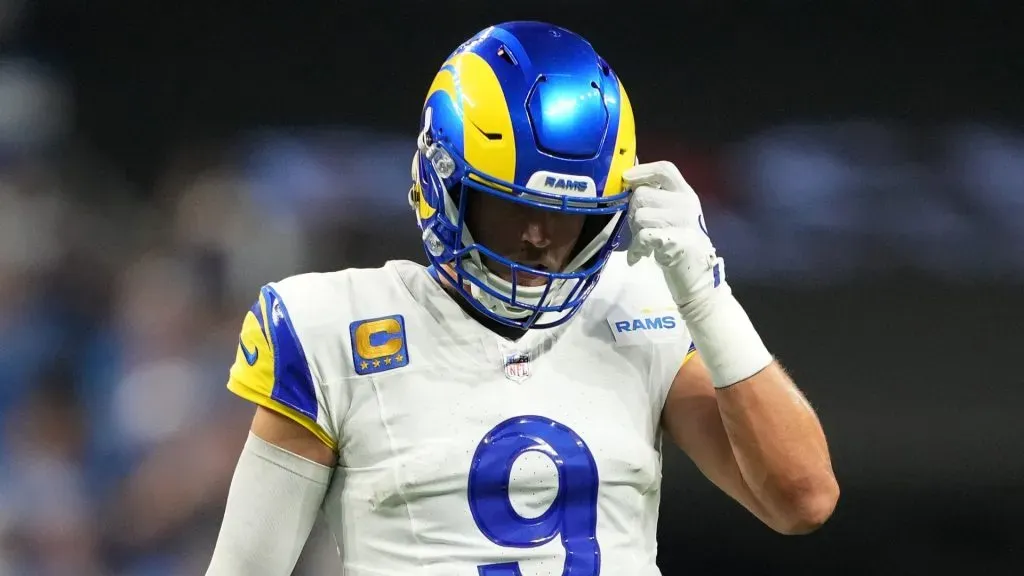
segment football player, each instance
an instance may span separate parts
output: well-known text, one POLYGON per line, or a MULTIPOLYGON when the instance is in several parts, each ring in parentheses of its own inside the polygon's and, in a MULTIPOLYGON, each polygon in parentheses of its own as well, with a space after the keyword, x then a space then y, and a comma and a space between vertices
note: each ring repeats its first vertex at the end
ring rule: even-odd
POLYGON ((302 275, 265 285, 245 319, 227 388, 259 406, 233 479, 209 574, 257 576, 290 574, 320 509, 339 545, 345 575, 362 576, 655 575, 663 433, 687 453, 711 481, 777 532, 795 534, 813 531, 830 517, 839 495, 824 435, 812 408, 766 348, 726 281, 724 266, 711 241, 698 197, 671 162, 637 163, 633 110, 621 80, 584 39, 562 27, 519 21, 489 27, 461 45, 444 63, 427 92, 413 164, 410 197, 430 266, 395 260, 377 268, 302 275), (627 251, 616 251, 627 225, 632 233, 627 251))

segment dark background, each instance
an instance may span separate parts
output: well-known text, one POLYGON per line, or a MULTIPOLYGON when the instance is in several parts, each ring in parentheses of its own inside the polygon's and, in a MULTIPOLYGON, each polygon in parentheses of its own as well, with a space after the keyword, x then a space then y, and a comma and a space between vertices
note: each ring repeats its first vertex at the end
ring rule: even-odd
MULTIPOLYGON (((509 19, 544 19, 585 34, 624 79, 636 112, 642 159, 674 159, 706 201, 708 218, 740 296, 767 341, 814 403, 828 434, 843 495, 835 516, 819 533, 801 538, 777 537, 713 489, 675 449, 667 449, 660 563, 665 574, 928 574, 947 568, 962 574, 1024 573, 1024 423, 1024 380, 1018 367, 1024 342, 1024 47, 1008 3, 703 2, 587 1, 491 3, 445 0, 380 2, 0 1, 0 414, 5 429, 0 457, 0 574, 159 574, 200 574, 211 549, 227 484, 252 410, 222 388, 240 319, 261 284, 298 271, 374 265, 387 258, 421 259, 413 218, 402 209, 416 123, 425 90, 444 56, 485 25, 509 19)), ((318 531, 300 570, 308 574, 337 573, 330 545, 318 531)))
POLYGON ((1020 122, 1024 51, 1005 2, 952 2, 937 7, 925 2, 814 2, 794 0, 657 3, 641 0, 624 5, 597 0, 527 1, 496 5, 455 1, 341 2, 260 2, 127 1, 75 2, 68 0, 41 3, 23 45, 73 73, 80 110, 78 125, 96 144, 143 174, 149 173, 171 146, 234 134, 239 128, 257 125, 315 125, 340 123, 408 133, 439 62, 472 32, 507 19, 545 19, 582 32, 620 72, 637 104, 641 136, 660 130, 680 140, 715 145, 777 121, 817 121, 870 116, 918 126, 964 118, 1020 122))

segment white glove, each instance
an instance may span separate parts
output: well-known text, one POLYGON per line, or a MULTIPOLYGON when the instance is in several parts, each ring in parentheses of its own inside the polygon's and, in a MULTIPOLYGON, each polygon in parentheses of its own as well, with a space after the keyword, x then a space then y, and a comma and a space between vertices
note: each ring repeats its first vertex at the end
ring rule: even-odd
POLYGON ((734 298, 724 276, 724 262, 717 254, 709 236, 698 196, 671 162, 661 161, 634 166, 622 175, 627 187, 633 190, 628 216, 633 238, 627 254, 627 261, 631 266, 645 256, 652 256, 662 269, 669 291, 690 331, 697 349, 708 368, 715 386, 721 389, 748 378, 772 363, 772 358, 739 302, 734 298))
POLYGON ((674 300, 685 318, 691 309, 711 296, 712 291, 724 285, 724 262, 717 254, 708 234, 699 198, 685 180, 676 166, 667 161, 636 165, 624 172, 623 177, 627 187, 633 190, 628 216, 633 238, 627 254, 627 262, 631 267, 643 257, 652 256, 662 268, 674 300))

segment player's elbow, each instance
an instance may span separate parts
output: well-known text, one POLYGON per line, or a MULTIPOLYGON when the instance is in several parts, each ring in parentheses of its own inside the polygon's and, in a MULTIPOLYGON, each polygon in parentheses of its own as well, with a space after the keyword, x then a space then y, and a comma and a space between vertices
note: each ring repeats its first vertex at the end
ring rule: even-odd
POLYGON ((813 532, 822 526, 832 515, 838 502, 840 490, 837 482, 832 474, 820 479, 801 482, 789 489, 783 500, 783 505, 772 528, 783 535, 801 535, 813 532))

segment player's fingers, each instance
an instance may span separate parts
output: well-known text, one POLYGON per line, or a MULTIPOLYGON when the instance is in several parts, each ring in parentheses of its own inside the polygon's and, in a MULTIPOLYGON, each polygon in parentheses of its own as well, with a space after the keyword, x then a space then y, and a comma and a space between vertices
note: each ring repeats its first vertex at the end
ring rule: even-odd
POLYGON ((641 251, 630 248, 627 252, 627 266, 633 266, 642 259, 644 255, 641 251))
POLYGON ((650 229, 642 229, 635 233, 627 253, 627 263, 631 266, 642 258, 648 256, 661 245, 661 241, 658 232, 660 230, 650 229))
POLYGON ((644 184, 657 188, 673 191, 679 191, 687 187, 685 180, 675 165, 667 161, 657 161, 652 163, 640 164, 626 170, 623 174, 623 179, 631 189, 644 184))
POLYGON ((685 215, 701 213, 701 203, 695 192, 688 188, 681 191, 669 191, 655 188, 645 185, 641 185, 634 190, 630 205, 630 210, 635 210, 647 207, 661 208, 678 214, 682 220, 688 220, 685 215))
POLYGON ((634 192, 627 209, 627 215, 628 223, 632 232, 637 232, 642 228, 637 226, 636 217, 637 212, 643 209, 662 204, 655 196, 658 192, 664 193, 664 192, 644 186, 642 186, 634 192))
POLYGON ((659 206, 663 207, 671 204, 674 193, 647 185, 640 185, 633 189, 633 194, 630 203, 631 207, 639 208, 653 206, 659 206))
POLYGON ((655 207, 641 207, 632 211, 631 220, 634 230, 642 230, 650 228, 654 229, 671 227, 678 225, 678 215, 676 211, 655 207))
POLYGON ((630 251, 643 256, 648 256, 652 251, 657 249, 662 243, 658 230, 649 229, 639 231, 633 235, 633 241, 630 245, 630 251))
POLYGON ((631 246, 627 253, 627 262, 628 266, 633 266, 643 258, 651 255, 651 249, 638 246, 631 246))

